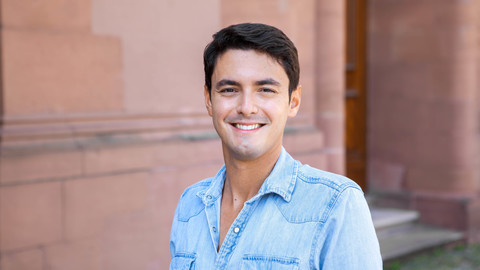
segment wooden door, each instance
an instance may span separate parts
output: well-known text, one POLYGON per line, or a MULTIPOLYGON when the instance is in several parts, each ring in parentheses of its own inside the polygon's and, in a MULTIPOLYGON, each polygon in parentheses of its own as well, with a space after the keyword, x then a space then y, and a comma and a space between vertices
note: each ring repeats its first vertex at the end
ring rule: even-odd
POLYGON ((365 191, 367 187, 366 174, 366 85, 365 81, 366 73, 366 11, 366 0, 346 0, 346 16, 347 20, 346 27, 346 81, 345 102, 346 124, 345 128, 346 150, 346 165, 347 176, 357 182, 365 191))

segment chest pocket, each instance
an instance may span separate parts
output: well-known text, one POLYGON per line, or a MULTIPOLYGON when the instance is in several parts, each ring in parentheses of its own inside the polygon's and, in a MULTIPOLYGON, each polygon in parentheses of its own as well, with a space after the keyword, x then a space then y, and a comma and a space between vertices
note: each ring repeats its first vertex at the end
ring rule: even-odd
POLYGON ((241 270, 255 270, 259 269, 266 270, 295 270, 299 269, 299 261, 297 258, 285 257, 270 256, 258 255, 245 255, 242 259, 242 263, 241 270))
POLYGON ((170 270, 194 270, 195 268, 194 264, 195 260, 195 254, 188 254, 183 253, 179 254, 176 254, 174 258, 172 259, 170 267, 170 270))

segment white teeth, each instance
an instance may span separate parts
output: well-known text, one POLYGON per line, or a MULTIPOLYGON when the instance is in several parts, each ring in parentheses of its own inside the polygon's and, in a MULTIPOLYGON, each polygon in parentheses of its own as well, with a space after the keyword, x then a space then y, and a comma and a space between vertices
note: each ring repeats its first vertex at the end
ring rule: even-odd
POLYGON ((235 124, 234 125, 235 127, 239 129, 246 130, 252 130, 260 127, 260 124, 249 125, 235 124))

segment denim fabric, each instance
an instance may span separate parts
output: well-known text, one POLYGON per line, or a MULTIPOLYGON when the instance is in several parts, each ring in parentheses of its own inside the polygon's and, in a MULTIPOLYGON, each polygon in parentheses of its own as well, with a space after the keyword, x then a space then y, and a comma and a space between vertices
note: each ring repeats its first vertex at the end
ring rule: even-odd
POLYGON ((280 269, 383 269, 379 246, 368 207, 362 191, 358 185, 347 178, 310 167, 295 160, 282 148, 282 152, 274 168, 261 187, 258 194, 245 203, 243 208, 231 226, 218 252, 221 195, 225 178, 225 166, 221 169, 215 177, 204 180, 186 189, 179 202, 173 221, 170 243, 171 260, 170 269, 280 269))

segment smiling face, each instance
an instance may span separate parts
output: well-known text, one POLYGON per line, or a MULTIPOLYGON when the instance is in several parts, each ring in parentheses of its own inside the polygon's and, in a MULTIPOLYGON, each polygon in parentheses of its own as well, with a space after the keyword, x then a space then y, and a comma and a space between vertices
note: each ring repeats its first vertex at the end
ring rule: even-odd
POLYGON ((288 117, 294 117, 298 110, 300 102, 300 87, 293 91, 290 101, 288 92, 289 80, 282 66, 269 55, 252 50, 244 50, 230 49, 218 57, 212 77, 211 95, 205 87, 205 100, 208 113, 212 117, 214 126, 222 141, 223 149, 225 157, 240 160, 254 160, 265 155, 280 155, 284 128, 288 117))

